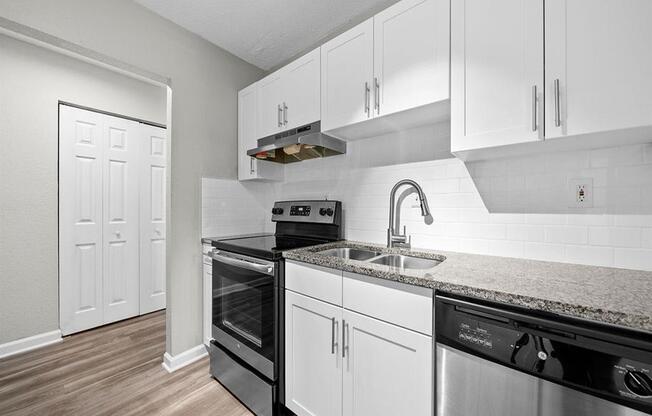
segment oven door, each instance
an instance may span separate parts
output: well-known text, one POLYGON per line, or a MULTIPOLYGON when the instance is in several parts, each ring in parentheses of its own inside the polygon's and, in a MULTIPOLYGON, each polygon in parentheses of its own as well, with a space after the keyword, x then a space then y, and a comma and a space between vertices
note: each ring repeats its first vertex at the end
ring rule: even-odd
POLYGON ((212 335, 217 343, 271 380, 274 380, 274 364, 277 298, 275 294, 275 279, 277 268, 273 262, 227 252, 215 250, 212 255, 213 259, 212 280, 213 284, 212 299, 212 335))

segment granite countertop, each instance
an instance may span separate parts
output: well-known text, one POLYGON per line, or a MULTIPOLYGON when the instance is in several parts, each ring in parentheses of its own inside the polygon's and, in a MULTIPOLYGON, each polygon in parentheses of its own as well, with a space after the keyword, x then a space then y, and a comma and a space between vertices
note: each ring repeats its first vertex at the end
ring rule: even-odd
POLYGON ((436 289, 444 292, 521 306, 526 308, 606 323, 652 333, 652 272, 589 266, 480 255, 416 249, 412 250, 388 249, 384 246, 352 241, 342 241, 283 252, 284 258, 355 273, 436 289), (444 261, 434 268, 423 270, 400 270, 387 266, 327 256, 317 253, 322 250, 339 247, 352 247, 392 253, 406 254, 444 261))

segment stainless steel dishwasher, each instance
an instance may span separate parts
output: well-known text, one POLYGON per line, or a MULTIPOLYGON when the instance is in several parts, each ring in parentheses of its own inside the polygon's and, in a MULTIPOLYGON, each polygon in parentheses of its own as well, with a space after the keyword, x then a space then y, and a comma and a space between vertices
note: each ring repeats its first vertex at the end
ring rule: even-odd
POLYGON ((652 336, 648 333, 639 333, 567 319, 526 313, 522 309, 437 295, 435 304, 437 408, 437 416, 641 416, 652 413, 652 336))

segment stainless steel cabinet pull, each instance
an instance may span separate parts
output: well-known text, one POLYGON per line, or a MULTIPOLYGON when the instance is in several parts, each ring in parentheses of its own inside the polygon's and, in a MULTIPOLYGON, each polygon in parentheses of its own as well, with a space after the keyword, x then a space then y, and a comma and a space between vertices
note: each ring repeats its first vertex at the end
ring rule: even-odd
POLYGON ((537 131, 537 108, 538 104, 537 95, 537 86, 535 85, 533 86, 532 87, 532 131, 535 132, 537 131))
POLYGON ((254 163, 253 165, 254 159, 252 158, 250 158, 250 174, 254 174, 254 163))
POLYGON ((365 112, 369 117, 370 109, 370 90, 368 82, 365 82, 365 112))
POLYGON ((345 358, 346 350, 346 341, 345 337, 346 327, 346 322, 344 319, 342 322, 342 358, 345 358))
POLYGON ((375 99, 374 103, 374 107, 378 115, 380 112, 380 87, 379 82, 377 77, 375 77, 374 80, 374 99, 375 99))
POLYGON ((561 126, 560 107, 560 81, 559 79, 555 79, 553 85, 554 83, 554 115, 555 119, 554 120, 556 128, 561 126))
POLYGON ((287 125, 288 121, 287 116, 288 112, 288 108, 285 102, 283 102, 283 124, 286 125, 287 125))
POLYGON ((331 342, 331 354, 335 354, 335 330, 336 320, 333 316, 333 318, 331 318, 332 329, 331 333, 332 337, 331 342))
POLYGON ((282 113, 283 111, 280 104, 278 104, 277 107, 277 121, 278 127, 282 127, 283 126, 282 121, 282 113))

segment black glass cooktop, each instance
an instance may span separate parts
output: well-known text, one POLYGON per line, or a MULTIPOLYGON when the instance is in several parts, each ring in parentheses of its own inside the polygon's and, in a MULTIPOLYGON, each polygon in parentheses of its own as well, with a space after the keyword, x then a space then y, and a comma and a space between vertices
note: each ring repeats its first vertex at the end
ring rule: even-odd
POLYGON ((229 237, 215 241, 212 244, 215 248, 239 254, 273 260, 281 259, 283 251, 326 243, 327 240, 289 236, 277 236, 273 234, 265 234, 261 235, 254 235, 229 237))

